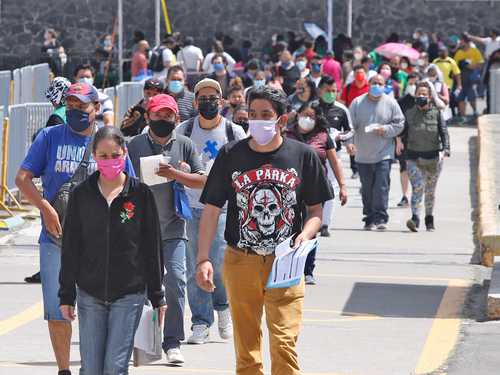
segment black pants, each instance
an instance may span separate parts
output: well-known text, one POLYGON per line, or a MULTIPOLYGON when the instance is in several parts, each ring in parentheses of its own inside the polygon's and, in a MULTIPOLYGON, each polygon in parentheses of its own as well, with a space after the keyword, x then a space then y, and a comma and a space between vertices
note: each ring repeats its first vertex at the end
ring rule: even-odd
POLYGON ((315 268, 316 250, 316 248, 309 253, 307 257, 304 271, 304 275, 308 276, 312 276, 315 268))
POLYGON ((355 157, 354 155, 350 155, 350 167, 351 169, 353 174, 356 173, 358 173, 358 167, 356 162, 355 161, 355 157))

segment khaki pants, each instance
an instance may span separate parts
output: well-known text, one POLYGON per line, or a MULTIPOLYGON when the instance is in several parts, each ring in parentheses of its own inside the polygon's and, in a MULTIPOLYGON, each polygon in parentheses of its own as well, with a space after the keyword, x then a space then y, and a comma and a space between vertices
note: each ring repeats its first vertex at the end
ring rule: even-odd
POLYGON ((301 322, 305 288, 303 280, 299 286, 282 289, 265 289, 274 259, 274 255, 264 257, 245 253, 228 247, 225 253, 223 272, 223 277, 226 289, 234 327, 234 340, 237 364, 236 375, 263 375, 262 351, 262 337, 261 322, 264 307, 269 335, 272 366, 272 375, 296 375, 300 374, 297 354, 295 349, 301 322))

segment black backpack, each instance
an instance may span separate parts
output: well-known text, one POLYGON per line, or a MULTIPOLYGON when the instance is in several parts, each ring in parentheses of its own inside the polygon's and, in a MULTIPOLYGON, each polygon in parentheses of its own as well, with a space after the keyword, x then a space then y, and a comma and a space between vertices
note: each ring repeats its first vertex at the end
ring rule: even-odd
POLYGON ((159 47, 155 47, 152 51, 148 66, 153 72, 160 72, 164 70, 165 69, 163 61, 163 52, 166 48, 167 47, 160 46, 159 47))
MULTIPOLYGON (((228 139, 228 143, 233 141, 236 139, 235 138, 232 126, 232 122, 226 120, 226 135, 228 139)), ((185 136, 189 138, 191 137, 194 125, 195 117, 193 117, 189 119, 187 123, 186 128, 184 135, 185 136)))

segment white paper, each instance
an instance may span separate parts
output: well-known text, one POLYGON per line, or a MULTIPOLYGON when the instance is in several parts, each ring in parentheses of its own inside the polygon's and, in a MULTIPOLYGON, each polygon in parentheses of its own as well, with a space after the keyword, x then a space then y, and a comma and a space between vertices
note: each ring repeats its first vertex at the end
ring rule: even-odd
POLYGON ((304 272, 307 255, 319 245, 317 239, 310 240, 305 242, 297 249, 293 249, 290 242, 292 238, 288 238, 277 246, 275 250, 276 257, 273 263, 272 271, 271 271, 266 288, 270 289, 275 288, 286 288, 297 285, 299 284, 304 272))
POLYGON ((169 182, 169 179, 164 177, 158 176, 156 173, 159 171, 160 163, 165 164, 170 164, 170 157, 166 156, 160 154, 146 157, 140 157, 140 165, 142 182, 150 186, 161 184, 169 182))
POLYGON ((372 132, 381 127, 381 125, 379 124, 370 124, 365 127, 365 132, 368 133, 372 132))
POLYGON ((161 327, 158 322, 157 312, 150 306, 144 305, 138 328, 135 335, 134 342, 134 347, 143 351, 151 355, 161 355, 162 346, 161 348, 161 327))

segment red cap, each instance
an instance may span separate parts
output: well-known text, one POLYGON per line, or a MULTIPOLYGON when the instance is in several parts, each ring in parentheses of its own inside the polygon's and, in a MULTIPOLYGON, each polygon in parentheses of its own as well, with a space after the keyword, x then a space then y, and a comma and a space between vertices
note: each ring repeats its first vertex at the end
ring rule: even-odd
POLYGON ((172 96, 165 94, 161 94, 153 96, 149 99, 148 104, 148 112, 157 112, 162 109, 167 108, 173 111, 177 116, 178 112, 178 108, 177 104, 175 100, 172 96))

